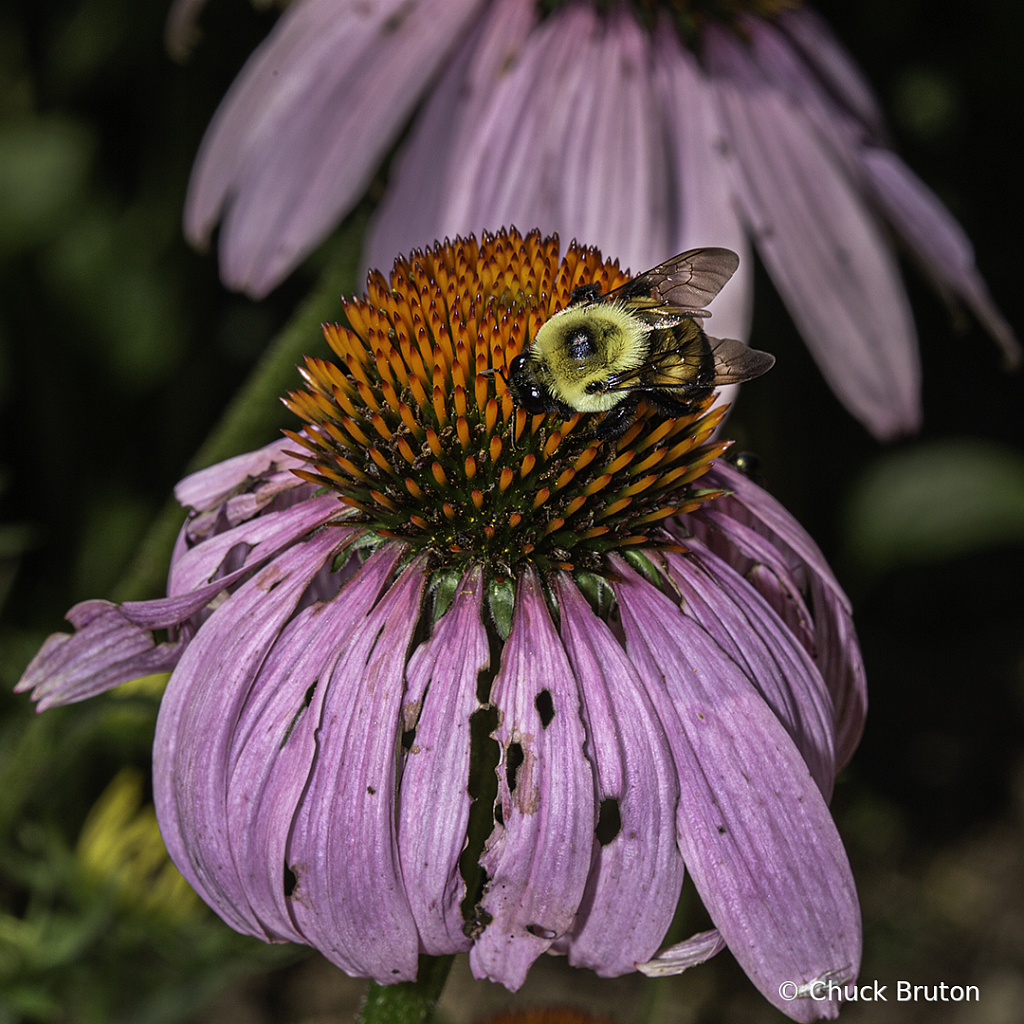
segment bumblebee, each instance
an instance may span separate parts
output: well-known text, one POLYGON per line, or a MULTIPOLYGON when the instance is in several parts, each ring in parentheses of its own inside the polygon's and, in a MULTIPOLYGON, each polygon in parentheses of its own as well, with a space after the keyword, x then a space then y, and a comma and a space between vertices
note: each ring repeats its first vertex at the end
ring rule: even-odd
POLYGON ((556 413, 567 419, 575 413, 604 413, 593 435, 602 439, 616 439, 631 425, 641 398, 668 417, 687 415, 717 387, 758 377, 773 365, 774 357, 735 340, 708 338, 699 322, 711 315, 704 307, 716 296, 738 267, 739 256, 725 248, 702 248, 684 252, 604 295, 598 285, 584 285, 574 290, 569 305, 540 326, 532 345, 511 361, 507 382, 515 404, 531 414, 556 413))

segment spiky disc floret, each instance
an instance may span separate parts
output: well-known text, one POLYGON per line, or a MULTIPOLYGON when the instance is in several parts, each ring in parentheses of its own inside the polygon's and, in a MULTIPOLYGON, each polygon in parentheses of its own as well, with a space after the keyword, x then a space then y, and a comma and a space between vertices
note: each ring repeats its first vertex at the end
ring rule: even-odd
POLYGON ((366 298, 345 303, 348 326, 324 325, 324 333, 338 361, 308 358, 301 371, 307 390, 293 391, 284 402, 307 424, 300 432, 288 432, 309 465, 299 476, 333 490, 376 533, 405 540, 414 549, 430 549, 440 565, 484 558, 496 574, 511 575, 525 559, 546 567, 601 571, 607 551, 660 544, 659 525, 664 519, 690 511, 722 492, 701 490, 693 485, 729 443, 708 441, 723 412, 704 406, 692 415, 668 420, 642 409, 635 423, 616 441, 593 440, 589 416, 531 416, 515 406, 504 379, 511 361, 531 342, 542 323, 568 303, 575 287, 595 282, 605 292, 628 281, 628 275, 594 249, 572 245, 560 260, 558 237, 522 236, 513 229, 477 241, 457 239, 397 261, 388 282, 378 271, 369 276, 366 298))

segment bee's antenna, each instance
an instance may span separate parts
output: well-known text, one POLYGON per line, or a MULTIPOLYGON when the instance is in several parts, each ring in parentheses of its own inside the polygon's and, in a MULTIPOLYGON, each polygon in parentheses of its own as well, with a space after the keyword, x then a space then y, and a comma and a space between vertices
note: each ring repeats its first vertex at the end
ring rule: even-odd
POLYGON ((508 388, 509 383, 504 371, 498 367, 494 367, 487 370, 481 371, 480 370, 479 375, 485 376, 487 375, 498 374, 506 385, 508 388))

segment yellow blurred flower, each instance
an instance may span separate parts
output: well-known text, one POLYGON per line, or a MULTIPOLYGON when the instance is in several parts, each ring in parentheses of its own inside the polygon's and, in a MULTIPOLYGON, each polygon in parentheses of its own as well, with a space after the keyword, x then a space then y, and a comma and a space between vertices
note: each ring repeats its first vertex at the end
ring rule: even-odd
POLYGON ((169 921, 177 921, 199 912, 202 903, 170 860, 159 830, 153 805, 143 802, 144 775, 137 768, 125 768, 116 775, 95 803, 82 828, 77 847, 77 855, 86 878, 108 888, 118 903, 169 921))

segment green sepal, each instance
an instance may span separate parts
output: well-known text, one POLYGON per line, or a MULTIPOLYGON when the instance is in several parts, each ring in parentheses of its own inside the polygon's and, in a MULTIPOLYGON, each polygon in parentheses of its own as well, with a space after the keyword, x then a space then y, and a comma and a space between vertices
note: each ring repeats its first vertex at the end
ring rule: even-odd
POLYGON ((607 581, 602 577, 594 573, 586 572, 577 572, 572 576, 577 587, 599 617, 606 619, 614 607, 616 602, 614 591, 607 581))
POLYGON ((446 613, 453 601, 463 575, 461 568, 455 567, 444 567, 432 572, 427 588, 433 597, 432 620, 435 623, 446 613))
POLYGON ((662 581, 662 575, 655 565, 642 551, 635 549, 626 549, 622 553, 627 563, 651 583, 660 588, 662 581))
POLYGON ((503 641, 507 639, 510 634, 515 600, 515 588, 511 580, 491 578, 488 582, 488 605, 494 626, 498 634, 503 641))

